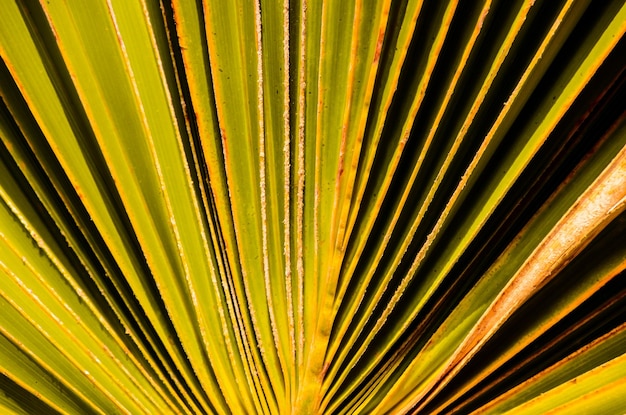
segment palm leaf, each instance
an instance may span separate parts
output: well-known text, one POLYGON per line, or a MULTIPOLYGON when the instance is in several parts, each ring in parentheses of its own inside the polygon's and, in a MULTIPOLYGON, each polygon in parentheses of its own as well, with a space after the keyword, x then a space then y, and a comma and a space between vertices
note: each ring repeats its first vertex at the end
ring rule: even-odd
POLYGON ((486 413, 623 413, 626 409, 626 107, 626 5, 620 1, 593 2, 586 0, 492 2, 346 1, 143 0, 41 1, 10 0, 3 2, 0 49, 0 409, 9 414, 390 413, 443 414, 486 413))

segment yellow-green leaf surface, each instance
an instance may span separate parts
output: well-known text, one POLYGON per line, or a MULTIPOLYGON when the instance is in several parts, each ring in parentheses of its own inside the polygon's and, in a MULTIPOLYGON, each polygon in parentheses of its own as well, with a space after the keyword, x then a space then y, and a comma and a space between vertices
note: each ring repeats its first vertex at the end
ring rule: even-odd
POLYGON ((5 0, 0 7, 0 410, 1 414, 483 414, 623 414, 626 410, 626 85, 626 6, 623 1, 549 0, 477 1, 365 0, 90 0, 5 0))

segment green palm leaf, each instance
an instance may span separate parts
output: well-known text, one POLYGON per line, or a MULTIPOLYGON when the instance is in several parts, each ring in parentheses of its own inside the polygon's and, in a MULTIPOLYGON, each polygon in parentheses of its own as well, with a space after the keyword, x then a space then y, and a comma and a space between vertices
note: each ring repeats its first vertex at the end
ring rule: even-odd
POLYGON ((40 1, 6 0, 2 5, 0 35, 0 409, 7 414, 169 414, 232 413, 307 414, 624 413, 626 409, 626 185, 626 5, 620 1, 423 2, 416 0, 153 1, 147 0, 40 1))

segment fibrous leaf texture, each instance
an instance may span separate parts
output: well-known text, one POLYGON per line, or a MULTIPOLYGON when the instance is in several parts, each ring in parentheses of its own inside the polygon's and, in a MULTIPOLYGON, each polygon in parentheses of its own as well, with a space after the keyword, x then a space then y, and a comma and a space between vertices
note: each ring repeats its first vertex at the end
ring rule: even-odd
POLYGON ((626 8, 624 1, 557 0, 468 1, 364 0, 2 0, 0 17, 0 413, 15 414, 622 414, 626 411, 626 8))

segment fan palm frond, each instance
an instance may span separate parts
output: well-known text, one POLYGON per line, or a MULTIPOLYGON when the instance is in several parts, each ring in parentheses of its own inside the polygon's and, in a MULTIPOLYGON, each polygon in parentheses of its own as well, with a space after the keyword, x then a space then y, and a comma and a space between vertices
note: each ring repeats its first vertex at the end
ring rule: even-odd
POLYGON ((246 414, 357 414, 576 413, 623 414, 626 410, 626 166, 626 6, 623 1, 484 1, 356 0, 352 1, 144 0, 4 0, 0 12, 0 402, 1 413, 30 414, 246 414))

